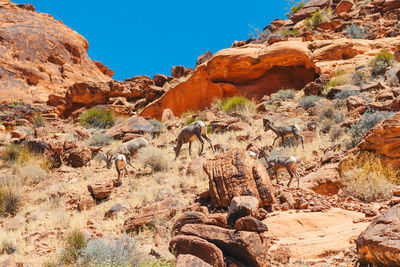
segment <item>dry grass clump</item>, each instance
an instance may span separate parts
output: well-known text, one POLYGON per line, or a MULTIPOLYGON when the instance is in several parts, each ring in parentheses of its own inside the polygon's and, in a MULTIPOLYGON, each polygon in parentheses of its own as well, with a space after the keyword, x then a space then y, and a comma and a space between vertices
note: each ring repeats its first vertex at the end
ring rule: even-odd
POLYGON ((232 112, 236 112, 240 114, 246 115, 247 118, 249 116, 247 115, 252 115, 256 113, 256 104, 250 100, 244 97, 240 96, 234 96, 236 97, 227 98, 222 100, 220 107, 220 109, 224 112, 228 113, 232 112))
POLYGON ((167 153, 161 149, 154 147, 148 147, 141 149, 138 155, 138 157, 139 161, 143 162, 145 166, 146 167, 150 167, 154 172, 164 171, 168 170, 170 161, 167 153))
POLYGON ((382 160, 373 153, 367 152, 362 152, 360 155, 345 159, 340 165, 343 188, 343 194, 355 197, 363 201, 369 202, 390 199, 392 195, 392 190, 395 184, 400 184, 400 172, 395 166, 383 164, 382 160))
POLYGON ((5 147, 0 152, 0 167, 9 167, 13 166, 16 167, 23 166, 27 164, 31 164, 42 168, 47 170, 52 168, 52 162, 47 159, 41 155, 38 155, 29 151, 27 147, 20 145, 13 144, 5 147))
POLYGON ((60 259, 60 263, 63 264, 73 264, 77 262, 79 258, 82 254, 82 250, 87 247, 87 239, 85 235, 80 231, 78 230, 74 230, 67 235, 65 242, 65 247, 61 254, 60 259))
POLYGON ((9 255, 15 253, 17 251, 17 247, 15 243, 9 240, 3 240, 0 246, 0 254, 5 254, 9 255))

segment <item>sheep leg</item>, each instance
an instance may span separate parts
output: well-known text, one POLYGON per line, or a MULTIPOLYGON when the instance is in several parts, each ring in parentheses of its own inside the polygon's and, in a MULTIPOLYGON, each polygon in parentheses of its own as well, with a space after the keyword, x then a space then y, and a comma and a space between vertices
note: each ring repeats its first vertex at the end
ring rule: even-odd
POLYGON ((205 140, 209 143, 211 148, 214 153, 215 153, 215 151, 211 141, 207 135, 205 135, 203 136, 205 140))
POLYGON ((189 141, 189 156, 191 159, 191 151, 192 141, 189 141))
POLYGON ((181 140, 180 142, 179 140, 178 143, 175 149, 176 156, 174 160, 176 160, 178 158, 182 144, 181 140))
POLYGON ((197 136, 201 144, 201 149, 199 153, 199 155, 200 157, 202 153, 204 148, 204 142, 201 137, 201 134, 198 132, 196 132, 196 136, 197 136))
POLYGON ((273 147, 276 141, 280 136, 277 136, 274 140, 272 145, 273 147))

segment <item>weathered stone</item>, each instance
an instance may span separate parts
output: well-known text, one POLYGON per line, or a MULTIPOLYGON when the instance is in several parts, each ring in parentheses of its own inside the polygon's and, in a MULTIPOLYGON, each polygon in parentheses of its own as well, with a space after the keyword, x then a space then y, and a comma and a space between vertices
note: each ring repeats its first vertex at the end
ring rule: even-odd
POLYGON ((199 258, 193 255, 187 254, 181 254, 177 256, 176 261, 176 267, 195 267, 193 266, 200 267, 211 267, 213 266, 205 262, 199 258))
POLYGON ((186 212, 176 221, 171 230, 172 234, 178 234, 181 228, 186 224, 207 224, 214 225, 222 227, 226 227, 227 223, 225 216, 221 214, 212 214, 207 216, 204 214, 200 212, 186 212))
POLYGON ((239 231, 246 231, 263 232, 268 231, 268 229, 267 225, 262 222, 251 216, 245 216, 247 217, 243 217, 237 220, 235 224, 235 229, 239 231))
POLYGON ((209 264, 213 266, 224 267, 224 257, 222 251, 215 245, 199 237, 193 236, 177 235, 170 241, 169 248, 171 252, 176 255, 186 254, 190 254, 195 256, 199 258, 209 264))
POLYGON ((265 167, 257 160, 249 156, 245 150, 239 149, 232 149, 224 153, 218 155, 211 159, 208 159, 204 165, 204 169, 209 178, 211 199, 216 206, 223 207, 228 207, 235 196, 253 196, 259 200, 261 206, 269 205, 275 202, 275 190, 272 185, 265 167))
POLYGON ((361 233, 356 242, 358 253, 362 262, 376 265, 391 266, 400 266, 400 260, 400 205, 397 205, 384 212, 384 213, 373 220, 366 230, 361 233))
POLYGON ((340 188, 342 187, 341 180, 339 173, 338 164, 329 164, 323 166, 318 170, 307 175, 301 179, 302 188, 310 189, 317 193, 322 195, 326 195, 330 196, 338 194, 340 188))
POLYGON ((113 189, 113 184, 111 181, 103 182, 99 182, 96 182, 93 184, 88 185, 88 191, 91 193, 92 197, 98 200, 102 200, 108 197, 111 193, 113 189))
POLYGON ((266 242, 263 242, 258 233, 247 231, 240 231, 228 229, 210 225, 190 224, 185 224, 179 233, 186 235, 193 235, 204 239, 218 246, 224 253, 224 254, 237 260, 243 263, 247 266, 265 266, 268 258, 267 253, 267 247, 266 242))
POLYGON ((237 220, 242 217, 248 216, 251 215, 255 215, 259 207, 259 201, 257 198, 250 196, 238 196, 233 198, 230 204, 228 211, 227 221, 229 225, 234 226, 236 221, 237 220))
POLYGON ((88 210, 95 206, 96 205, 96 201, 90 196, 86 196, 88 197, 84 197, 79 201, 78 206, 78 210, 81 211, 88 210))
POLYGON ((105 219, 110 218, 111 218, 117 215, 117 213, 121 211, 122 209, 122 205, 118 203, 119 204, 117 204, 112 207, 106 212, 105 213, 104 217, 105 219))

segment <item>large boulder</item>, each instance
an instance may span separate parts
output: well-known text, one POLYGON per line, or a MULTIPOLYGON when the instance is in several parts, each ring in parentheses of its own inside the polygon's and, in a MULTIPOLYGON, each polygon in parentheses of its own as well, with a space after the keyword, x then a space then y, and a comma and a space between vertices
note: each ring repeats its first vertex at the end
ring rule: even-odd
POLYGON ((254 159, 243 149, 232 149, 224 153, 218 155, 213 158, 207 160, 204 165, 204 169, 209 178, 210 195, 215 206, 227 208, 235 196, 252 196, 258 199, 261 206, 265 206, 270 205, 275 202, 275 190, 272 184, 265 168, 258 160, 254 159))
POLYGON ((380 266, 400 266, 400 204, 389 209, 373 220, 369 226, 361 233, 356 242, 358 253, 362 262, 380 266))
POLYGON ((363 139, 358 146, 359 149, 372 151, 380 155, 384 160, 387 163, 397 164, 400 163, 400 153, 399 155, 400 147, 400 111, 394 115, 382 121, 375 126, 371 129, 364 135, 363 139))
POLYGON ((206 107, 210 106, 214 98, 228 97, 238 95, 244 95, 249 98, 260 99, 265 95, 273 93, 286 88, 302 89, 306 84, 318 77, 319 71, 312 61, 310 51, 305 43, 296 41, 288 41, 269 46, 252 44, 236 48, 230 48, 219 51, 208 61, 198 66, 193 74, 185 81, 172 88, 158 100, 148 106, 142 111, 141 115, 160 119, 164 109, 170 108, 177 117, 187 110, 202 110, 206 107))
POLYGON ((259 201, 256 197, 250 196, 237 196, 232 199, 232 200, 229 206, 227 219, 227 223, 232 226, 234 226, 236 221, 240 218, 252 215, 255 215, 259 207, 259 201))
POLYGON ((117 139, 121 139, 127 134, 142 134, 149 133, 154 134, 159 130, 142 117, 138 116, 133 116, 121 122, 106 130, 105 135, 117 139))
POLYGON ((213 266, 205 262, 199 258, 193 255, 187 254, 181 254, 177 256, 176 261, 176 267, 194 267, 192 266, 201 267, 211 267, 213 266))
POLYGON ((112 182, 110 181, 99 181, 92 184, 89 184, 87 187, 89 192, 92 196, 93 198, 98 200, 102 200, 109 197, 109 196, 112 192, 113 188, 114 187, 112 182))
POLYGON ((204 213, 198 212, 185 212, 175 223, 172 228, 172 234, 178 234, 182 227, 186 224, 207 224, 214 225, 222 227, 226 227, 227 225, 227 221, 225 217, 220 214, 205 215, 204 213))
POLYGON ((304 188, 310 189, 319 194, 324 195, 332 196, 337 194, 342 186, 339 171, 338 164, 328 164, 320 168, 316 171, 309 174, 301 178, 301 187, 304 188))
POLYGON ((86 39, 58 20, 47 14, 35 12, 33 7, 26 9, 9 1, 0 1, 0 21, 5 22, 0 24, 0 65, 2 66, 0 82, 0 99, 21 99, 27 102, 47 102, 49 94, 64 94, 66 88, 76 82, 85 81, 94 81, 105 82, 111 80, 109 76, 103 73, 89 57, 87 51, 89 46, 86 39))
POLYGON ((224 261, 224 257, 222 251, 215 245, 201 238, 194 236, 179 235, 172 238, 169 244, 169 249, 174 255, 189 254, 193 255, 199 258, 205 262, 213 266, 220 267, 225 266, 224 261))
POLYGON ((223 228, 217 226, 196 224, 187 224, 180 230, 180 234, 196 236, 204 239, 220 248, 225 253, 223 254, 238 260, 247 266, 265 266, 268 259, 267 252, 268 247, 262 240, 259 234, 255 232, 245 231, 239 231, 223 228))

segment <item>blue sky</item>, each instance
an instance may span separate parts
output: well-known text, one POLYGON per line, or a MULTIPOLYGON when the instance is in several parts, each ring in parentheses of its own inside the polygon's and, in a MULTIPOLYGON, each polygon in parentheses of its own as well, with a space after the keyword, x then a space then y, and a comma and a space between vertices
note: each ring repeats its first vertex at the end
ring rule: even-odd
POLYGON ((67 0, 43 0, 19 1, 13 0, 18 3, 32 3, 39 12, 48 13, 85 37, 89 43, 89 55, 91 59, 100 61, 116 72, 113 78, 117 80, 122 80, 138 75, 171 74, 171 66, 182 65, 193 68, 198 56, 209 50, 214 53, 221 49, 229 47, 236 40, 248 39, 248 34, 252 31, 249 24, 262 29, 266 25, 276 18, 284 18, 286 0, 259 0, 239 1, 235 0, 227 1, 210 0, 196 1, 143 1, 125 0, 121 1, 67 0))

